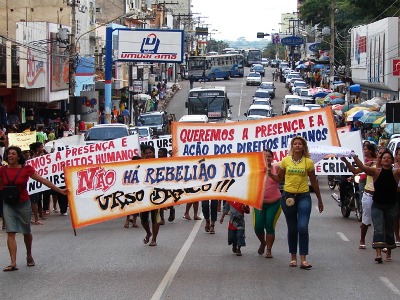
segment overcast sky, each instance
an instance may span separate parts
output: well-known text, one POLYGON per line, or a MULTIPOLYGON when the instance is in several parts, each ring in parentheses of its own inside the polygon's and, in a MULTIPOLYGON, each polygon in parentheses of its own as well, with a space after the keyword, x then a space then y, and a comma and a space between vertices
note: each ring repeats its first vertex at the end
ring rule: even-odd
POLYGON ((292 13, 297 10, 297 0, 246 0, 242 1, 226 0, 192 0, 192 13, 194 13, 194 19, 200 16, 208 18, 200 18, 205 24, 209 24, 209 32, 215 32, 212 36, 213 39, 220 40, 229 40, 234 41, 241 37, 245 37, 247 41, 257 40, 256 33, 258 32, 271 33, 273 28, 277 33, 279 30, 282 13, 292 13))

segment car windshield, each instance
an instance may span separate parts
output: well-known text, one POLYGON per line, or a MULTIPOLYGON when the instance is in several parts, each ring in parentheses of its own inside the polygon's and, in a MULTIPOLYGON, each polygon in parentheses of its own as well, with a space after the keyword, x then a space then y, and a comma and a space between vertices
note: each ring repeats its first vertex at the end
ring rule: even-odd
POLYGON ((290 98, 289 100, 288 98, 288 103, 292 105, 302 105, 302 100, 299 98, 290 98))
POLYGON ((110 128, 100 127, 98 128, 92 127, 87 133, 85 140, 88 141, 103 141, 111 140, 124 137, 127 136, 127 132, 126 128, 122 127, 108 127, 110 128))
POLYGON ((297 81, 293 84, 297 87, 305 87, 308 85, 304 82, 297 82, 297 81))
POLYGON ((159 125, 163 123, 162 120, 162 116, 160 115, 141 115, 139 119, 142 125, 150 126, 153 125, 159 125))
POLYGON ((267 92, 255 92, 255 93, 254 97, 261 98, 270 98, 270 94, 267 92))
POLYGON ((250 116, 257 115, 268 117, 271 117, 271 112, 270 110, 262 109, 252 109, 248 111, 248 115, 250 116))
POLYGON ((271 103, 271 102, 267 100, 254 100, 253 104, 260 105, 269 105, 270 107, 271 103))
POLYGON ((274 87, 274 85, 269 83, 262 83, 260 86, 260 88, 267 89, 273 89, 274 87))
POLYGON ((301 94, 299 95, 304 96, 309 96, 309 95, 308 91, 301 91, 301 94))
POLYGON ((256 73, 249 73, 247 77, 261 77, 260 74, 256 73))

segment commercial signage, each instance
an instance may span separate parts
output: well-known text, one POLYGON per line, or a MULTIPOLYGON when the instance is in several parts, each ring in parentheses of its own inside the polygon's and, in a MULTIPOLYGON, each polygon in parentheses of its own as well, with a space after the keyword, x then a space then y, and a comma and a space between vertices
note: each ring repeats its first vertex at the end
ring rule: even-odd
POLYGON ((281 39, 281 44, 289 46, 298 46, 304 43, 304 42, 303 38, 295 36, 290 36, 281 39))
POLYGON ((393 76, 400 76, 400 58, 396 58, 394 59, 393 60, 392 66, 393 68, 393 76))
POLYGON ((151 62, 161 62, 182 63, 184 56, 184 32, 181 30, 151 30, 147 29, 125 30, 120 29, 118 32, 118 55, 117 60, 122 61, 151 62))
POLYGON ((317 51, 321 48, 319 48, 321 44, 322 43, 316 42, 318 43, 313 43, 309 45, 308 49, 311 51, 315 52, 319 52, 317 51))

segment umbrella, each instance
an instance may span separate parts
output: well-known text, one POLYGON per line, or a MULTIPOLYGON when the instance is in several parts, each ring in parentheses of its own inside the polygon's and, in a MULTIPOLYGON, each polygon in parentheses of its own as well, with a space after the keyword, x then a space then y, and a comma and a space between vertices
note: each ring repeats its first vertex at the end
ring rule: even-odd
POLYGON ((331 99, 330 104, 344 104, 345 102, 345 100, 341 98, 336 98, 332 100, 331 99))
POLYGON ((372 124, 374 128, 375 128, 379 127, 382 123, 386 121, 386 116, 381 116, 383 117, 380 117, 373 122, 372 124))
POLYGON ((313 95, 314 97, 319 98, 323 98, 328 95, 328 92, 317 92, 317 93, 313 95))
POLYGON ((303 64, 300 64, 296 66, 296 69, 305 69, 308 67, 303 64))
POLYGON ((340 104, 336 104, 332 106, 332 110, 338 110, 342 111, 342 109, 343 109, 345 105, 340 104))
POLYGON ((399 133, 400 131, 400 123, 387 123, 387 124, 384 130, 390 135, 392 135, 394 133, 399 133))
POLYGON ((348 115, 347 116, 346 121, 356 121, 358 120, 363 116, 369 112, 368 110, 361 110, 357 111, 348 115))
POLYGON ((360 110, 366 110, 366 108, 365 107, 355 106, 353 107, 346 112, 346 115, 349 115, 360 110))
POLYGON ((384 114, 376 111, 373 111, 369 112, 360 118, 359 117, 359 122, 366 124, 371 124, 379 118, 383 116, 384 116, 384 114))

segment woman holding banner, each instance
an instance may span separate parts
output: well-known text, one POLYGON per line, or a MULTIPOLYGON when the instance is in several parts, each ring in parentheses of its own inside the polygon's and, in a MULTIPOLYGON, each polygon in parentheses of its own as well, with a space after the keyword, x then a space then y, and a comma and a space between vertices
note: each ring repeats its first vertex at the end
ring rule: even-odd
MULTIPOLYGON (((279 183, 274 180, 270 177, 267 178, 262 208, 262 210, 254 209, 253 214, 253 222, 254 230, 260 242, 258 253, 260 255, 264 254, 266 247, 266 258, 272 258, 272 247, 275 240, 275 226, 281 213, 281 207, 280 203, 281 193, 279 189, 279 183)), ((271 169, 274 174, 278 174, 279 166, 275 164, 272 164, 273 158, 273 152, 270 150, 264 150, 266 161, 269 169, 271 169)))
POLYGON ((311 160, 306 140, 300 136, 296 136, 291 141, 288 155, 282 160, 277 175, 273 174, 271 168, 268 168, 268 175, 273 179, 278 182, 285 180, 281 202, 282 209, 286 218, 288 229, 288 241, 289 251, 291 255, 290 267, 297 267, 297 247, 299 248, 300 260, 300 269, 309 269, 313 266, 307 262, 306 258, 309 248, 309 240, 308 225, 310 217, 312 204, 311 197, 309 192, 308 179, 309 178, 313 189, 317 197, 320 214, 324 208, 318 184, 316 180, 313 160, 311 160))
POLYGON ((5 272, 18 270, 16 262, 17 247, 16 240, 16 232, 23 233, 27 253, 26 255, 27 267, 36 266, 31 252, 32 244, 32 237, 30 224, 31 212, 31 208, 27 185, 29 178, 36 180, 59 193, 66 194, 68 190, 58 188, 51 182, 36 173, 33 167, 29 165, 25 165, 25 159, 20 147, 12 146, 5 150, 4 160, 9 164, 0 168, 0 187, 4 192, 7 187, 8 195, 15 194, 14 199, 4 199, 3 208, 4 219, 6 224, 7 240, 7 244, 11 260, 11 264, 3 270, 5 272), (16 190, 16 193, 11 193, 11 189, 16 190))

